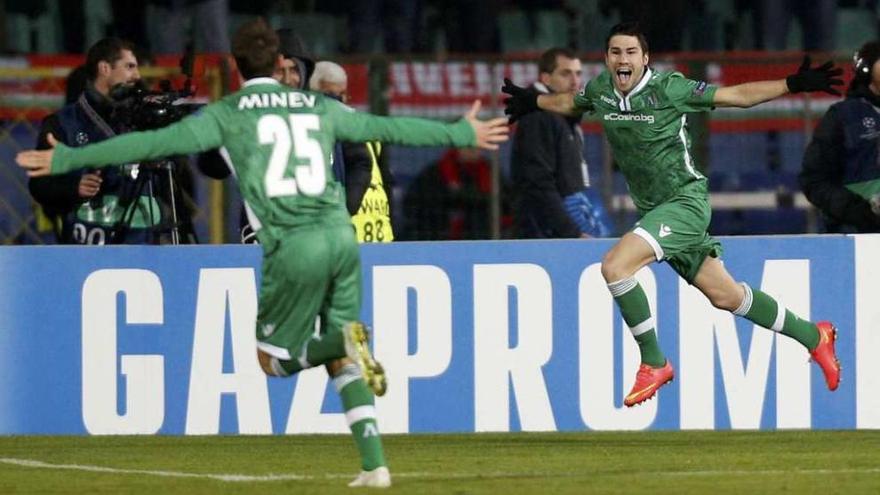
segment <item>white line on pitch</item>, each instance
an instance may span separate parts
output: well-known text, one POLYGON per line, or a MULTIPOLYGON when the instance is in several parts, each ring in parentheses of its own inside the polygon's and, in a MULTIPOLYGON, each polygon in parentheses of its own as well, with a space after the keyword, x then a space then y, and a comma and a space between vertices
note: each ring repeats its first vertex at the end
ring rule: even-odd
MULTIPOLYGON (((353 474, 326 474, 322 475, 280 474, 255 475, 198 473, 174 471, 115 468, 101 466, 72 464, 55 464, 30 459, 10 458, 0 458, 0 463, 39 469, 71 470, 88 472, 118 474, 132 474, 165 477, 207 479, 224 482, 265 482, 288 481, 306 481, 347 478, 354 476, 353 474)), ((799 469, 785 470, 773 469, 751 470, 705 470, 683 471, 657 471, 640 473, 646 475, 675 476, 679 477, 698 476, 728 476, 797 474, 801 475, 840 474, 880 474, 880 467, 867 468, 815 469, 799 469)), ((469 479, 479 480, 484 479, 558 477, 576 477, 602 475, 624 475, 631 476, 632 472, 622 473, 611 472, 547 473, 522 472, 518 473, 502 472, 467 473, 421 472, 410 472, 408 473, 393 473, 393 477, 404 478, 469 479)))
MULTIPOLYGON (((225 482, 264 482, 287 481, 301 481, 325 479, 353 478, 357 473, 342 474, 304 475, 291 473, 259 475, 199 473, 175 471, 120 468, 114 468, 102 466, 74 464, 58 464, 29 459, 11 458, 0 458, 0 463, 39 469, 70 470, 99 473, 120 474, 133 474, 163 477, 207 479, 225 482)), ((483 477, 483 475, 474 475, 412 472, 410 473, 395 473, 395 477, 408 477, 412 478, 427 477, 449 478, 462 477, 483 477)), ((510 477, 514 474, 498 473, 493 476, 490 472, 489 477, 510 477)))

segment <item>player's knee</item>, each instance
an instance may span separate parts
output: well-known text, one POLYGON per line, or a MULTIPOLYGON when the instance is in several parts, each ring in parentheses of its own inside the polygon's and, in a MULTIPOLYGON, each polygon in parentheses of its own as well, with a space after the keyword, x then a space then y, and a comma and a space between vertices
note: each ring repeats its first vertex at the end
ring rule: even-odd
POLYGON ((257 350, 258 361, 261 368, 265 374, 271 376, 275 376, 272 370, 270 364, 271 356, 259 350, 257 350))
POLYGON ((612 283, 621 280, 630 276, 631 274, 627 272, 627 267, 620 261, 620 257, 615 255, 613 249, 604 255, 601 265, 601 272, 607 283, 612 283))
POLYGON ((739 307, 742 298, 740 294, 734 291, 723 289, 713 289, 705 292, 706 297, 715 308, 728 311, 732 311, 739 307))

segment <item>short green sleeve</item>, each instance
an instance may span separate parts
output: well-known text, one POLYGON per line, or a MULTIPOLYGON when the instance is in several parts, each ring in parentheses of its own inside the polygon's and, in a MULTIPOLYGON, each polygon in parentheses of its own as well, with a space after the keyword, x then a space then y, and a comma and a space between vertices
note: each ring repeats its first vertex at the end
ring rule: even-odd
POLYGON ((698 81, 685 78, 682 74, 676 72, 669 76, 664 87, 665 94, 669 102, 678 110, 685 113, 702 112, 714 109, 714 97, 718 87, 703 81, 698 81))

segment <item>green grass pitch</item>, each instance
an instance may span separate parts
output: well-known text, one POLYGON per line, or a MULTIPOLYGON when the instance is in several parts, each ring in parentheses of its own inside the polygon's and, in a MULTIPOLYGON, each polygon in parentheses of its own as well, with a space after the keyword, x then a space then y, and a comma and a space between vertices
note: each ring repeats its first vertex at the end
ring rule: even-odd
MULTIPOLYGON (((801 431, 723 432, 535 433, 435 435, 389 435, 384 438, 394 482, 391 492, 424 494, 605 493, 701 494, 734 493, 849 494, 880 493, 880 431, 801 431)), ((0 437, 0 493, 128 493, 171 494, 262 493, 327 494, 360 492, 344 486, 360 470, 351 438, 335 436, 68 437, 42 436, 0 437)))

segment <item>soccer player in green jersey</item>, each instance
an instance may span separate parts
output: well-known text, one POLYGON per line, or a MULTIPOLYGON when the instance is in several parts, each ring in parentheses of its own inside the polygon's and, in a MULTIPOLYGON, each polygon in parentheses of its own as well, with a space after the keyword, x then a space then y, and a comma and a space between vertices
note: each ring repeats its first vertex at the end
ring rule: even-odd
POLYGON ((233 167, 251 221, 264 252, 256 329, 259 364, 268 375, 287 376, 314 366, 325 365, 341 398, 345 415, 361 457, 362 471, 350 486, 386 487, 392 485, 376 423, 373 394, 382 395, 386 386, 384 372, 370 354, 364 325, 358 322, 361 300, 361 271, 358 247, 345 205, 343 189, 331 173, 330 157, 336 140, 358 142, 375 140, 417 146, 480 147, 493 150, 507 138, 506 118, 478 121, 478 101, 464 119, 450 125, 421 119, 381 117, 359 113, 341 103, 320 94, 285 86, 270 77, 280 60, 278 36, 262 19, 245 24, 234 37, 233 54, 245 81, 243 89, 203 108, 200 113, 156 131, 129 133, 93 146, 69 148, 50 138, 55 150, 21 152, 16 161, 33 177, 61 173, 81 167, 137 162, 173 155, 182 155, 222 147, 233 167), (317 336, 314 331, 317 315, 322 325, 317 336))
POLYGON ((685 115, 721 107, 749 107, 792 93, 821 90, 835 95, 841 70, 833 68, 831 62, 811 69, 808 57, 796 73, 785 79, 753 82, 723 88, 686 78, 678 72, 657 71, 650 68, 647 41, 636 23, 623 23, 613 27, 606 41, 606 70, 586 84, 581 92, 537 96, 505 80, 502 90, 512 96, 505 101, 511 121, 539 108, 573 116, 588 111, 598 115, 641 217, 632 230, 625 234, 602 259, 602 273, 640 350, 641 362, 632 390, 623 401, 629 407, 651 399, 660 387, 672 380, 675 372, 658 345, 654 320, 646 297, 634 275, 639 269, 655 261, 665 261, 688 282, 698 288, 714 306, 746 318, 763 327, 787 335, 804 345, 822 369, 829 390, 837 389, 841 369, 834 350, 836 330, 830 322, 811 323, 796 316, 769 295, 733 279, 719 259, 722 246, 707 233, 711 215, 706 179, 694 166, 685 115))

